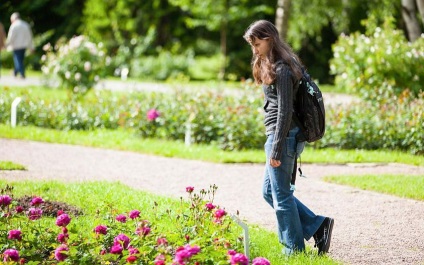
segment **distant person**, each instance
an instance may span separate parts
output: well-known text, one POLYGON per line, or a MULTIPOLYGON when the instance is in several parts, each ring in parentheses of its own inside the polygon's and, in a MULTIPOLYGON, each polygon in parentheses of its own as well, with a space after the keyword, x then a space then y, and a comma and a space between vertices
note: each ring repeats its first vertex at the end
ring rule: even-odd
POLYGON ((4 47, 5 49, 6 37, 6 36, 3 24, 0 21, 0 76, 1 74, 1 52, 4 47))
POLYGON ((294 96, 298 88, 300 79, 302 76, 301 61, 288 44, 282 41, 275 26, 271 22, 264 20, 259 20, 250 25, 244 35, 245 40, 251 45, 253 55, 252 62, 252 71, 256 84, 262 85, 264 96, 264 107, 265 114, 264 121, 267 138, 265 145, 266 163, 263 186, 263 196, 268 204, 274 209, 277 221, 279 241, 283 246, 283 251, 287 256, 297 252, 305 251, 304 239, 314 238, 315 245, 318 249, 318 254, 324 254, 328 252, 330 245, 334 221, 332 218, 316 215, 295 197, 291 184, 291 179, 295 162, 295 157, 301 154, 306 143, 298 141, 296 136, 301 131, 293 120, 293 112, 294 96))
POLYGON ((0 21, 0 52, 4 47, 5 49, 6 41, 6 36, 3 24, 0 21))
POLYGON ((19 75, 17 73, 21 74, 22 78, 25 78, 25 67, 24 63, 25 53, 28 48, 32 53, 34 50, 33 38, 30 26, 28 23, 20 19, 20 14, 16 12, 11 15, 11 25, 9 29, 6 44, 7 47, 13 51, 14 71, 15 78, 19 75))

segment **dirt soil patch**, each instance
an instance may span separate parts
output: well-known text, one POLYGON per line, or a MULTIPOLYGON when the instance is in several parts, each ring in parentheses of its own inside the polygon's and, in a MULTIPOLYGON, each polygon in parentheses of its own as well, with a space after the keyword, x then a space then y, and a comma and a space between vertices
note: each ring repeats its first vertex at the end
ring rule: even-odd
MULTIPOLYGON (((71 216, 78 216, 83 215, 83 210, 78 208, 78 207, 70 205, 66 203, 57 201, 53 201, 45 200, 44 203, 43 203, 36 207, 39 208, 43 211, 43 216, 45 216, 56 217, 59 210, 61 210, 65 213, 71 216)), ((34 197, 26 195, 15 199, 17 202, 17 204, 23 207, 24 211, 26 211, 35 206, 31 206, 31 201, 34 197)))

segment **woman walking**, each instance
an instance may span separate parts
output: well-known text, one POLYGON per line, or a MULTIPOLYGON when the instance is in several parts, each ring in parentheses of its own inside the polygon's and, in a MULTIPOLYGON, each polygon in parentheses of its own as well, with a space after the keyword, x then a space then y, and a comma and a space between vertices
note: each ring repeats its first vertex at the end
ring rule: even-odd
POLYGON ((264 121, 267 138, 265 145, 266 161, 265 174, 263 186, 263 195, 266 201, 276 212, 279 241, 283 246, 284 254, 290 255, 296 252, 305 250, 304 239, 308 240, 313 237, 319 254, 327 253, 330 246, 332 229, 334 222, 332 218, 316 215, 304 205, 293 195, 294 191, 290 183, 296 157, 302 153, 306 142, 297 142, 296 137, 300 130, 292 119, 293 113, 294 96, 297 91, 302 74, 301 61, 288 44, 282 41, 279 37, 278 31, 272 23, 265 20, 259 20, 250 25, 245 33, 244 38, 251 46, 253 54, 252 61, 252 71, 255 82, 262 85, 265 97, 264 102, 265 117, 264 121))

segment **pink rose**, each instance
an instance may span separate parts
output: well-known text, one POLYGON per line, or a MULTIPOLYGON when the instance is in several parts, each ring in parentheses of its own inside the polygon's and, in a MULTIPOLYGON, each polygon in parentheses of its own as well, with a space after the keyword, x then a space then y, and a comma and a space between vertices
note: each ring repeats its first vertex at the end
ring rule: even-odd
POLYGON ((37 206, 45 202, 44 201, 41 197, 34 197, 31 202, 31 206, 37 206))
POLYGON ((215 207, 212 203, 208 202, 210 203, 206 203, 205 206, 208 211, 210 211, 214 209, 215 207))
POLYGON ((174 261, 178 264, 186 264, 190 259, 193 256, 200 252, 200 247, 195 245, 196 246, 185 245, 187 246, 177 248, 176 250, 175 257, 174 261))
POLYGON ((249 261, 247 257, 243 254, 239 253, 235 253, 237 254, 232 255, 230 260, 230 264, 233 265, 249 265, 249 261))
POLYGON ((151 228, 147 226, 142 226, 144 227, 138 227, 135 232, 138 235, 146 236, 150 234, 151 230, 151 228))
POLYGON ((57 217, 56 221, 56 225, 59 226, 65 227, 70 223, 71 219, 66 213, 64 213, 57 217))
POLYGON ((228 250, 227 254, 228 252, 228 255, 232 256, 238 253, 234 250, 228 250))
POLYGON ((140 215, 140 211, 136 210, 132 210, 131 212, 130 210, 129 217, 132 219, 134 219, 139 217, 140 215))
POLYGON ((42 214, 42 210, 39 208, 30 208, 28 211, 28 216, 30 220, 37 220, 41 218, 42 214))
POLYGON ((195 255, 200 252, 200 247, 196 245, 193 246, 187 245, 185 248, 188 250, 191 256, 195 255))
POLYGON ((66 242, 69 237, 69 235, 67 234, 60 233, 59 235, 58 233, 57 240, 58 242, 63 244, 66 243, 66 242))
POLYGON ((161 237, 157 239, 157 243, 158 247, 160 245, 167 246, 168 244, 168 242, 166 238, 162 237, 161 237))
POLYGON ((25 210, 24 209, 23 207, 19 205, 18 207, 17 205, 15 209, 17 213, 21 213, 25 210))
POLYGON ((150 109, 147 113, 147 118, 149 121, 153 121, 157 119, 160 115, 160 113, 155 109, 150 109))
POLYGON ((126 223, 126 216, 121 214, 121 215, 116 216, 116 220, 119 222, 124 223, 126 223))
POLYGON ((268 261, 266 258, 260 257, 258 257, 254 259, 252 265, 270 265, 269 259, 268 261))
POLYGON ((0 198, 0 206, 7 206, 11 204, 12 200, 12 198, 8 195, 1 195, 0 198))
POLYGON ((178 263, 176 264, 186 264, 186 263, 189 259, 191 257, 189 252, 183 247, 180 247, 176 249, 175 257, 174 261, 178 263))
POLYGON ((129 246, 130 241, 129 237, 124 234, 120 234, 114 238, 114 245, 118 244, 122 245, 125 249, 126 248, 129 246))
POLYGON ((189 186, 187 187, 186 188, 186 192, 191 193, 194 191, 194 187, 190 186, 189 186))
POLYGON ((60 261, 64 261, 67 258, 69 249, 66 245, 63 244, 56 248, 55 252, 55 256, 56 260, 60 261))
POLYGON ((122 254, 123 248, 119 243, 118 244, 114 244, 111 248, 110 253, 115 254, 122 254))
POLYGON ((137 257, 135 256, 130 256, 125 260, 129 263, 132 263, 136 261, 137 259, 137 257))
POLYGON ((130 255, 140 254, 138 253, 140 253, 138 249, 131 246, 128 248, 128 250, 130 255))
POLYGON ((165 265, 165 261, 166 257, 162 254, 159 254, 155 259, 154 261, 154 265, 165 265))
POLYGON ((97 226, 96 226, 94 230, 96 234, 101 234, 106 235, 107 233, 107 228, 108 230, 107 226, 103 225, 99 225, 97 226))
POLYGON ((19 252, 15 249, 7 249, 3 252, 4 260, 2 260, 6 262, 9 261, 19 261, 19 252))
POLYGON ((21 240, 22 238, 21 231, 19 230, 10 230, 8 234, 8 239, 10 239, 21 240))
POLYGON ((215 212, 214 216, 219 219, 226 215, 226 211, 222 209, 217 209, 215 212))

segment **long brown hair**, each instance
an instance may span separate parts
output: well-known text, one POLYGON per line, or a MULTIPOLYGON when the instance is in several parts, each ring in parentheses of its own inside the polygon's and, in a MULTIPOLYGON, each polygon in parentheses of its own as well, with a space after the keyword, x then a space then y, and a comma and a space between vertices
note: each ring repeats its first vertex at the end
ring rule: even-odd
POLYGON ((270 50, 269 54, 264 58, 262 58, 253 54, 251 63, 252 67, 252 73, 256 83, 259 84, 272 84, 276 77, 276 62, 281 61, 289 66, 292 73, 297 79, 300 79, 302 75, 301 67, 302 63, 298 56, 295 54, 290 46, 279 38, 279 34, 277 29, 271 22, 264 20, 260 20, 251 24, 247 29, 243 37, 248 43, 253 44, 256 39, 262 40, 267 39, 269 40, 270 50))

